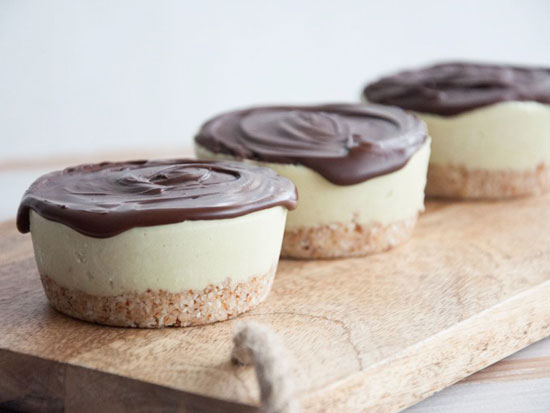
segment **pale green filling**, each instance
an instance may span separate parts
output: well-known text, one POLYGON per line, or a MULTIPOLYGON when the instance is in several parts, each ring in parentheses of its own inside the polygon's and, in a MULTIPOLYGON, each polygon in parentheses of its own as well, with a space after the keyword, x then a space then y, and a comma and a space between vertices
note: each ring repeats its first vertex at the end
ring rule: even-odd
POLYGON ((532 170, 540 164, 550 164, 550 105, 533 102, 505 102, 491 105, 454 116, 446 117, 429 114, 418 113, 419 117, 426 122, 432 141, 432 152, 430 162, 439 166, 451 165, 484 170, 532 170))
POLYGON ((86 236, 62 224, 47 220, 31 210, 31 230, 36 259, 39 271, 47 275, 63 286, 96 295, 114 295, 129 291, 142 292, 148 289, 160 289, 172 292, 179 292, 189 289, 201 289, 210 284, 218 284, 230 278, 233 283, 242 281, 267 273, 275 268, 279 257, 287 211, 285 207, 278 206, 230 219, 193 221, 150 227, 134 228, 113 237, 100 239, 86 236))
MULTIPOLYGON (((297 210, 289 212, 286 229, 291 229, 338 223, 353 222, 363 224, 376 223, 385 224, 414 217, 423 207, 428 160, 430 153, 430 138, 424 145, 408 162, 404 167, 394 172, 353 185, 335 185, 311 169, 298 165, 253 162, 272 168, 279 174, 292 180, 297 186, 299 198, 297 210)), ((215 154, 196 144, 195 151, 198 158, 207 159, 232 159, 225 155, 215 154)))

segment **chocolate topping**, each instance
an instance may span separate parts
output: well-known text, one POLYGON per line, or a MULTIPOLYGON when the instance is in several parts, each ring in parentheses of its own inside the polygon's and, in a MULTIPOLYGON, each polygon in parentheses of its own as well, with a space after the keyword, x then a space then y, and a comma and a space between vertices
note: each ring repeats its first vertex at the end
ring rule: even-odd
POLYGON ((550 68, 537 68, 461 63, 445 63, 417 70, 406 71, 386 77, 368 85, 363 92, 365 98, 370 102, 393 105, 410 110, 447 116, 458 114, 477 108, 500 102, 511 101, 534 101, 542 103, 550 103, 550 68))
POLYGON ((279 205, 291 210, 296 207, 297 199, 296 190, 292 182, 267 168, 232 162, 213 162, 190 160, 165 160, 161 161, 138 161, 82 165, 47 174, 37 179, 25 193, 18 211, 17 226, 21 233, 29 232, 29 210, 33 209, 44 218, 64 224, 85 235, 98 238, 111 237, 132 228, 168 224, 191 220, 207 220, 237 217, 255 211, 279 205))
POLYGON ((423 144, 427 137, 425 126, 415 117, 398 108, 375 105, 333 105, 294 107, 290 106, 270 107, 261 107, 227 113, 214 118, 203 125, 195 139, 199 145, 213 152, 264 162, 300 164, 316 171, 334 184, 341 185, 352 185, 400 169, 423 144))

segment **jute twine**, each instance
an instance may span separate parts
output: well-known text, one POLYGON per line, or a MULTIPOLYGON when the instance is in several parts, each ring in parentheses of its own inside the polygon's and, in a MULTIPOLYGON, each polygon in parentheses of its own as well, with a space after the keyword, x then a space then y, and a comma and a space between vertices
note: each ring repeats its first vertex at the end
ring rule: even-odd
POLYGON ((296 413, 300 410, 298 403, 294 396, 294 386, 290 374, 289 362, 285 354, 284 347, 278 335, 265 325, 250 321, 238 326, 233 337, 234 346, 231 357, 233 362, 243 365, 253 365, 254 367, 260 390, 261 410, 266 413, 296 413))

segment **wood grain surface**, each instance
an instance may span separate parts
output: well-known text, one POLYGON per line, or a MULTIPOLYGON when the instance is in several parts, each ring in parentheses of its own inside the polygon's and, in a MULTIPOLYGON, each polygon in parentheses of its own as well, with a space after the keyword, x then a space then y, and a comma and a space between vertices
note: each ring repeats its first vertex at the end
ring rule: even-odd
MULTIPOLYGON (((365 258, 327 261, 281 261, 272 293, 264 304, 235 320, 208 326, 183 329, 143 330, 101 327, 71 319, 52 310, 45 299, 35 267, 30 237, 17 234, 12 221, 0 226, 0 406, 9 408, 64 409, 75 411, 95 411, 112 407, 133 411, 159 407, 188 410, 253 411, 258 401, 258 391, 252 368, 233 366, 229 361, 232 328, 241 320, 252 319, 271 325, 282 338, 291 357, 298 396, 305 411, 398 411, 550 334, 550 201, 549 197, 518 200, 505 203, 429 203, 411 242, 393 251, 365 258)), ((500 365, 498 374, 506 376, 506 368, 500 365)), ((536 363, 539 372, 546 368, 536 363)))

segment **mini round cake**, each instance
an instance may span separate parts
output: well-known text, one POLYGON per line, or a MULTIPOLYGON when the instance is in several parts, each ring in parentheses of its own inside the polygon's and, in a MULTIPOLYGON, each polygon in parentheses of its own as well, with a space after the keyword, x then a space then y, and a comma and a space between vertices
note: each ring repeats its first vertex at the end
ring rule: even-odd
POLYGON ((365 87, 363 97, 369 102, 394 105, 414 112, 427 123, 429 133, 433 140, 426 193, 432 196, 463 198, 503 198, 542 193, 550 190, 550 68, 535 68, 461 63, 449 63, 401 73, 384 78, 365 87))
POLYGON ((260 107, 223 114, 205 123, 195 138, 197 157, 207 159, 236 159, 268 166, 296 183, 300 198, 300 206, 288 216, 282 250, 282 256, 300 258, 328 258, 357 256, 386 250, 407 240, 412 233, 419 211, 423 210, 424 190, 430 145, 424 124, 414 116, 398 108, 375 105, 334 105, 292 107, 294 106, 260 107))
POLYGON ((37 179, 25 193, 18 211, 17 226, 22 233, 31 232, 36 262, 48 300, 53 307, 61 312, 83 320, 117 326, 136 327, 191 326, 228 319, 252 308, 265 299, 270 290, 278 263, 287 211, 295 208, 297 198, 295 186, 287 179, 266 168, 234 162, 210 162, 190 160, 161 160, 82 165, 47 174, 37 179))

